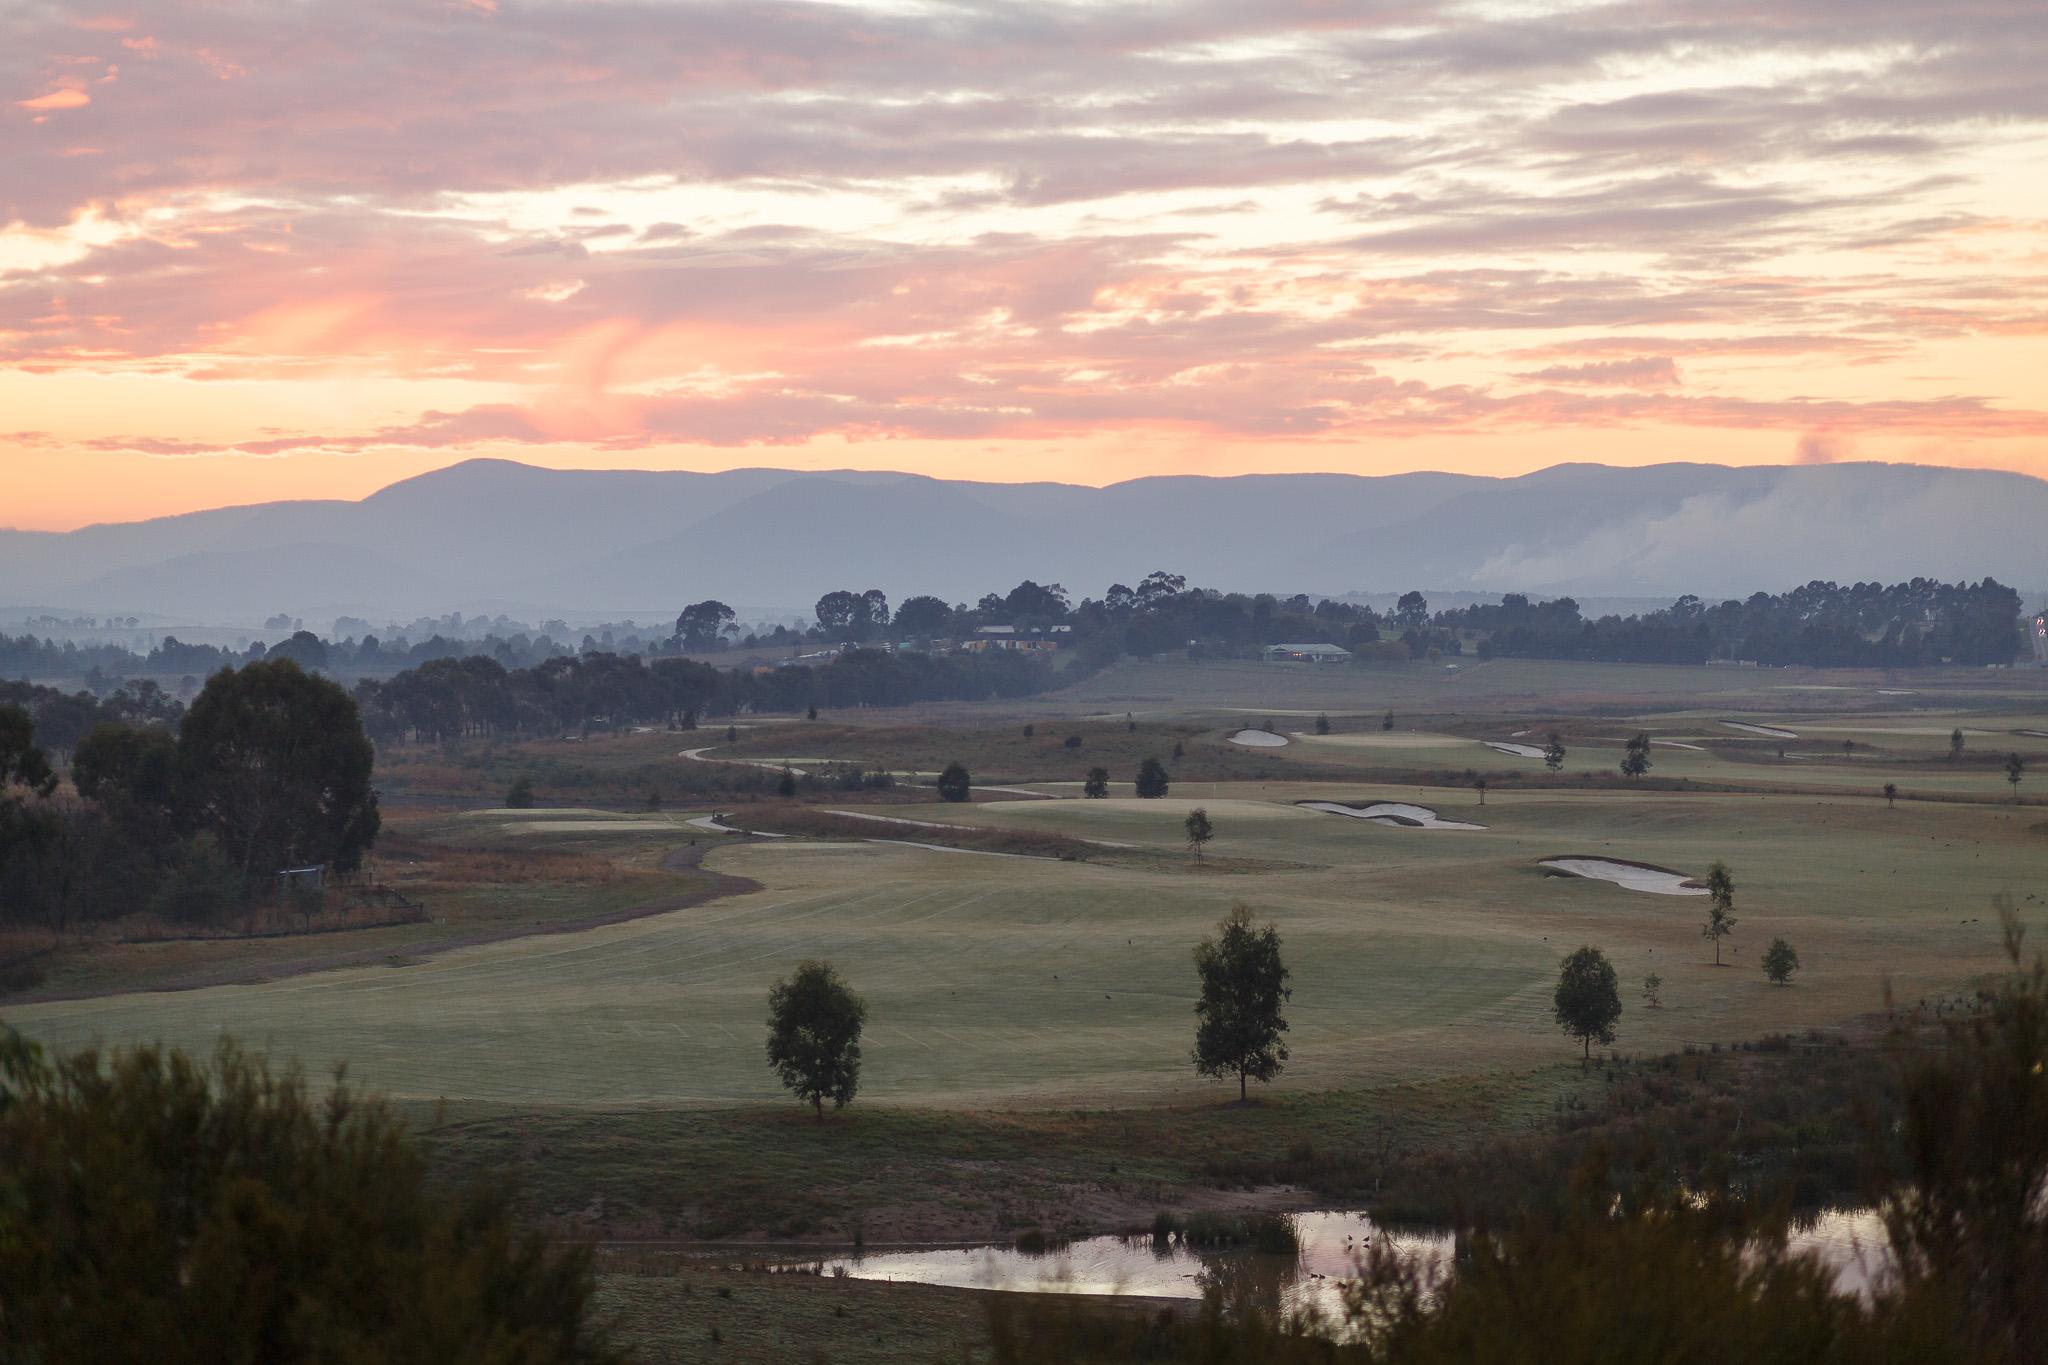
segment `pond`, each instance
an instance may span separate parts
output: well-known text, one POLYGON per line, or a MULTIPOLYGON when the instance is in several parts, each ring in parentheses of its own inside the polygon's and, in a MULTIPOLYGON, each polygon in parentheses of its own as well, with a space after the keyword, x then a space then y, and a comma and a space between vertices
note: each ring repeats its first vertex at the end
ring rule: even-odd
MULTIPOLYGON (((1361 1213, 1324 1211, 1288 1215, 1299 1250, 1291 1255, 1252 1250, 1204 1250, 1179 1237, 1098 1236, 1035 1251, 1003 1246, 856 1253, 805 1263, 804 1268, 825 1275, 1001 1291, 1198 1299, 1213 1287, 1230 1303, 1289 1312, 1313 1308, 1331 1316, 1341 1313, 1341 1283, 1353 1274, 1356 1257, 1376 1238, 1385 1238, 1404 1254, 1435 1260, 1450 1256, 1455 1242, 1448 1231, 1388 1230, 1361 1213)), ((1828 1211, 1796 1228, 1789 1239, 1792 1250, 1816 1252, 1844 1289, 1863 1291, 1881 1261, 1885 1234, 1875 1212, 1828 1211)))

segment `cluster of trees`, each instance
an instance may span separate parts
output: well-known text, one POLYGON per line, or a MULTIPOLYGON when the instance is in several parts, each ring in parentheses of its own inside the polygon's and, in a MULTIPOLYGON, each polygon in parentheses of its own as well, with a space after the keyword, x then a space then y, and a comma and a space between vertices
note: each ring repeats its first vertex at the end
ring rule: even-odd
POLYGON ((377 836, 380 822, 371 779, 373 752, 347 691, 283 659, 222 671, 213 677, 176 726, 103 719, 71 748, 72 792, 61 791, 29 710, 0 704, 0 926, 40 925, 59 935, 78 922, 148 909, 177 922, 207 922, 231 914, 280 869, 320 865, 344 874, 356 871, 377 836))
POLYGON ((1916 579, 1900 584, 1812 582, 1782 594, 1763 593, 1714 605, 1686 595, 1659 612, 1586 620, 1570 597, 1534 604, 1523 594, 1509 594, 1499 603, 1438 612, 1434 624, 1449 631, 1479 634, 1478 655, 1663 663, 1700 663, 1710 659, 1750 660, 1767 665, 1910 667, 1950 662, 1969 665, 2010 664, 2026 646, 2020 623, 2022 602, 2018 592, 1989 578, 1975 584, 1916 579))
POLYGON ((163 691, 153 680, 138 679, 100 695, 90 691, 68 692, 38 684, 0 681, 0 706, 12 706, 27 715, 36 730, 38 744, 47 752, 63 757, 97 726, 104 723, 175 726, 184 713, 184 705, 163 691))
MULTIPOLYGON (((1005 594, 987 594, 976 603, 949 603, 933 595, 914 595, 893 609, 881 590, 835 590, 822 596, 814 606, 815 625, 741 636, 734 608, 714 599, 683 607, 668 643, 671 649, 700 652, 731 648, 785 647, 810 642, 831 644, 965 639, 984 626, 1009 626, 1021 632, 1062 630, 1096 664, 1124 655, 1186 649, 1192 640, 1210 648, 1255 647, 1274 642, 1336 643, 1353 646, 1379 641, 1382 619, 1368 607, 1338 600, 1222 592, 1188 585, 1185 577, 1162 570, 1142 578, 1136 588, 1114 582, 1101 597, 1075 600, 1063 585, 1024 580, 1005 594)), ((1427 631, 1426 605, 1420 593, 1410 593, 1408 610, 1387 619, 1398 629, 1427 631)))

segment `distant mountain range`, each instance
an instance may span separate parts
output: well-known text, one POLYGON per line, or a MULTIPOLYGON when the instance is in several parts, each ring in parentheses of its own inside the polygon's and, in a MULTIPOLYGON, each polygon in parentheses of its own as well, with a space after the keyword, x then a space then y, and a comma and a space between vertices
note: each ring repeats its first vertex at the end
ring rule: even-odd
POLYGON ((689 601, 716 596, 751 617, 804 609, 827 589, 880 587, 895 601, 922 591, 968 602, 1027 578, 1064 583, 1077 598, 1167 568, 1204 587, 1272 592, 1505 591, 1614 597, 1741 596, 1818 579, 1995 578, 2028 591, 2048 586, 2048 481, 2001 472, 1873 464, 1734 468, 1690 463, 1624 468, 1570 463, 1508 480, 1431 472, 1378 477, 1319 474, 1147 478, 1106 487, 952 481, 889 473, 561 471, 479 459, 398 483, 362 500, 260 504, 60 533, 0 531, 0 607, 149 615, 199 623, 247 624, 283 611, 324 627, 337 614, 401 620, 447 612, 662 618, 689 601))

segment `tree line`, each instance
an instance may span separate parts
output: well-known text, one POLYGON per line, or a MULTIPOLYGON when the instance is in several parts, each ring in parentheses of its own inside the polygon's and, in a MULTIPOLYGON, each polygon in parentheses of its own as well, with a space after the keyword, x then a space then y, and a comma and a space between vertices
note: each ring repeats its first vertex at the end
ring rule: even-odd
POLYGON ((475 735, 517 736, 650 725, 692 728, 702 719, 760 712, 802 712, 812 708, 895 707, 926 701, 1012 699, 1034 695, 1054 685, 1053 667, 1027 654, 934 655, 853 648, 821 664, 790 664, 758 670, 727 669, 686 657, 657 658, 601 653, 553 658, 531 668, 509 668, 484 656, 436 660, 386 679, 365 679, 354 690, 368 732, 378 741, 442 742, 475 735))
POLYGON ((1989 578, 1975 584, 1918 578, 1900 584, 1812 582, 1782 594, 1760 593, 1711 605, 1694 596, 1679 597, 1670 607, 1641 615, 1585 619, 1571 597, 1534 604, 1523 594, 1508 594, 1498 605, 1479 605, 1436 613, 1433 623, 1446 630, 1483 635, 1476 648, 1481 657, 1534 657, 1611 662, 1702 663, 1710 659, 1749 660, 1760 664, 1829 667, 1914 667, 1950 663, 1966 665, 2010 664, 2027 645, 2021 627, 2022 601, 2017 591, 1989 578))

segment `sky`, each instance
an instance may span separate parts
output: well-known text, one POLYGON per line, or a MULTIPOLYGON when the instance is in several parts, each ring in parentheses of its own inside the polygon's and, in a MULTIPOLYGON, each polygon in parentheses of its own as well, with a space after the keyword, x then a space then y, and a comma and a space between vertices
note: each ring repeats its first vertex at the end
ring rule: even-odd
POLYGON ((395 480, 479 455, 562 467, 899 469, 947 477, 1104 483, 1153 474, 1295 471, 1520 473, 1558 463, 1903 461, 2048 473, 2048 6, 2039 0, 1617 0, 1613 3, 1218 0, 1132 4, 597 0, 224 0, 195 4, 4 0, 0 36, 0 525, 43 530, 286 497, 359 497, 395 480))

